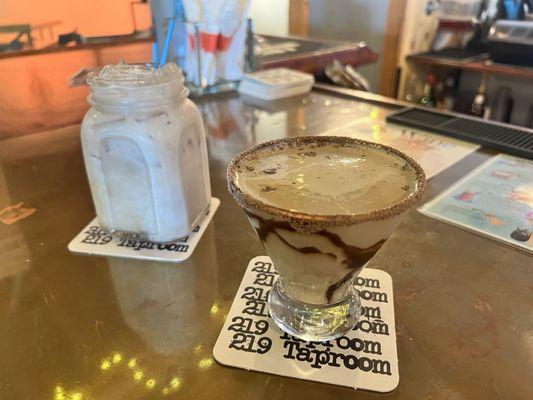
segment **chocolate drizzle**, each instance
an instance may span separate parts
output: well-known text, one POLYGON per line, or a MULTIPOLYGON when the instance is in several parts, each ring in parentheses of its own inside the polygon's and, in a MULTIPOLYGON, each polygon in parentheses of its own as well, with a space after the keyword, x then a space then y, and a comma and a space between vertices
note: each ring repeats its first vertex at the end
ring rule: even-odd
POLYGON ((336 246, 342 248, 346 256, 346 260, 342 263, 346 263, 348 268, 357 268, 361 267, 368 262, 381 247, 387 239, 383 239, 368 248, 361 248, 349 245, 343 242, 339 235, 333 233, 325 230, 323 230, 323 231, 317 233, 326 237, 336 246))
MULTIPOLYGON (((338 281, 328 287, 326 294, 327 301, 331 301, 334 293, 354 276, 374 255, 381 247, 384 243, 386 239, 381 240, 368 248, 361 248, 346 244, 339 235, 326 230, 322 230, 311 234, 327 238, 334 246, 341 249, 346 257, 341 263, 346 265, 350 272, 338 281)), ((336 260, 338 257, 332 253, 325 253, 313 246, 308 246, 299 248, 291 244, 276 231, 281 230, 296 232, 289 222, 276 220, 266 220, 246 209, 247 216, 257 221, 259 226, 255 226, 256 231, 261 241, 265 244, 268 235, 274 235, 287 246, 296 251, 303 254, 323 254, 336 260)))
POLYGON ((359 268, 355 270, 352 270, 337 282, 329 286, 326 292, 326 298, 328 302, 331 302, 334 293, 341 287, 354 277, 361 269, 362 268, 359 268))

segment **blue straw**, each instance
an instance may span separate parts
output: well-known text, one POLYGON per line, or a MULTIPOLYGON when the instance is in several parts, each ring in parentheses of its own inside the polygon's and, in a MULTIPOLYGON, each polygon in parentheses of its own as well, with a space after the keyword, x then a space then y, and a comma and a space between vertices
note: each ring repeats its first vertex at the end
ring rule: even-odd
POLYGON ((153 65, 156 69, 158 66, 158 49, 157 42, 154 42, 152 46, 152 51, 153 65))
POLYGON ((174 28, 175 23, 174 19, 170 19, 165 39, 165 41, 162 53, 160 65, 165 65, 167 61, 168 53, 172 36, 174 28))

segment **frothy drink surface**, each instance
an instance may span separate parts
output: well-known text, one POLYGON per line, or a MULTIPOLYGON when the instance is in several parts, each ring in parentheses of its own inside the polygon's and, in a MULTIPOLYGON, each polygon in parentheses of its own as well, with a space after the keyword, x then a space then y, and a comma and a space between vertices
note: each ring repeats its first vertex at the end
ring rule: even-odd
POLYGON ((311 214, 327 215, 354 214, 364 213, 390 206, 400 201, 416 190, 416 174, 412 167, 397 155, 381 149, 358 144, 319 144, 311 143, 277 148, 263 148, 240 162, 237 171, 237 181, 242 190, 260 201, 279 208, 311 214))

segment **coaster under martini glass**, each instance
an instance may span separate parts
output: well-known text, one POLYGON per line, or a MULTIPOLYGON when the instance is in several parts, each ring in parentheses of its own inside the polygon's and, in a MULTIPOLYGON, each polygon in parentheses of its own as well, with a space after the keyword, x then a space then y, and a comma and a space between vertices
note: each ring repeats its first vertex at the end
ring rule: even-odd
POLYGON ((118 238, 106 233, 99 225, 96 217, 69 243, 68 247, 69 251, 79 254, 105 256, 140 259, 156 261, 179 262, 186 260, 190 257, 220 204, 220 199, 212 197, 210 202, 210 206, 204 217, 188 236, 178 241, 161 244, 143 240, 136 240, 124 238, 118 238))
POLYGON ((277 280, 277 273, 269 257, 260 255, 250 261, 213 351, 214 358, 220 363, 229 366, 307 380, 381 392, 389 392, 397 387, 399 380, 392 280, 389 274, 378 269, 364 268, 353 283, 359 292, 362 306, 362 316, 356 326, 342 337, 324 342, 306 342, 293 337, 281 331, 269 315, 267 299, 269 291, 277 280))

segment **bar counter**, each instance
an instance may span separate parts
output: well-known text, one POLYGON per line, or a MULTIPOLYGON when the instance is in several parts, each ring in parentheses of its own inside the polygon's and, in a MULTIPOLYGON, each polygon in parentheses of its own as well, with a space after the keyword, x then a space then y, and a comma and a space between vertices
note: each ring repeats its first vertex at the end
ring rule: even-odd
MULTIPOLYGON (((81 154, 79 124, 0 141, 0 238, 0 399, 9 399, 245 399, 249 400, 328 399, 533 399, 531 376, 533 365, 533 258, 525 253, 480 236, 427 217, 413 210, 368 266, 385 270, 393 277, 400 380, 398 388, 387 395, 232 368, 217 364, 211 352, 250 258, 266 254, 241 210, 227 192, 225 176, 227 163, 237 153, 255 143, 287 136, 319 134, 363 116, 382 121, 395 107, 354 98, 350 92, 316 88, 310 95, 288 99, 271 105, 253 105, 235 95, 219 95, 199 101, 207 123, 212 191, 222 202, 191 258, 178 264, 73 255, 67 249, 67 244, 95 215, 81 154)), ((481 149, 430 180, 424 201, 432 198, 493 154, 481 149)))

